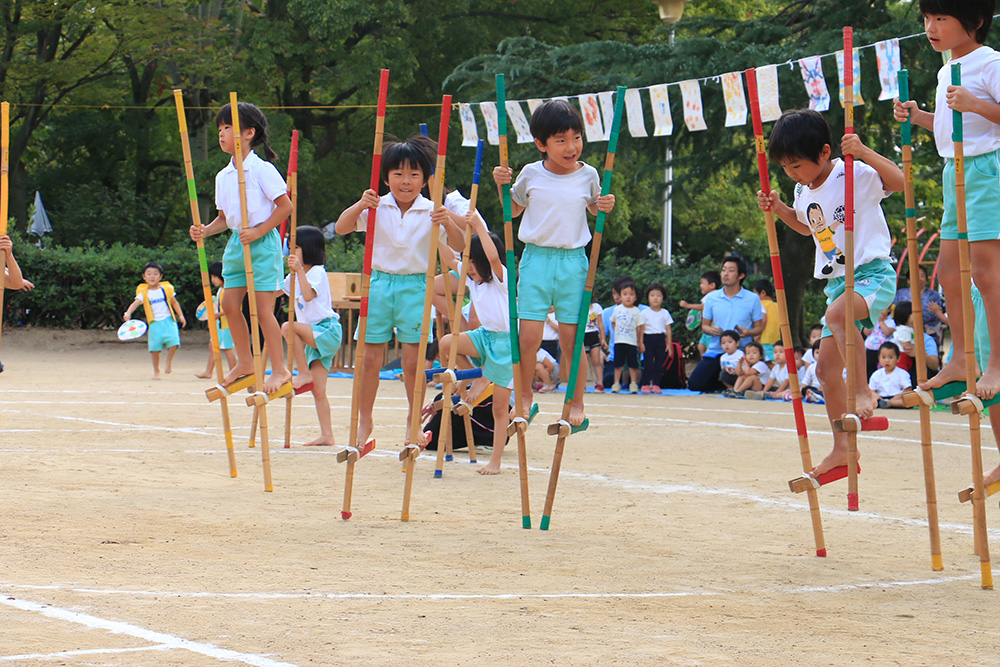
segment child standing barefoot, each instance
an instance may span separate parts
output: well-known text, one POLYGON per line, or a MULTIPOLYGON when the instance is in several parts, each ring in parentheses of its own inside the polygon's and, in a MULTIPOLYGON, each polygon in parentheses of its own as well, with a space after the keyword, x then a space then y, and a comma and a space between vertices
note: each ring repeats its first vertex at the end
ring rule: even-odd
MULTIPOLYGON (((258 321, 271 363, 272 373, 264 382, 264 392, 273 393, 291 379, 291 374, 285 365, 280 327, 274 315, 274 300, 281 287, 281 247, 277 226, 292 213, 292 205, 287 195, 287 186, 275 167, 269 162, 277 156, 266 142, 267 119, 255 105, 240 102, 238 107, 249 229, 241 230, 241 206, 237 173, 234 159, 216 176, 216 204, 219 215, 205 227, 191 226, 189 233, 194 241, 231 229, 232 233, 223 255, 223 276, 227 289, 222 300, 222 308, 227 317, 237 356, 237 365, 227 374, 222 384, 227 386, 237 379, 255 372, 249 329, 242 313, 242 303, 247 292, 246 268, 244 262, 243 245, 249 245, 252 260, 258 321), (252 149, 259 144, 263 146, 267 161, 261 160, 252 149)), ((235 155, 236 145, 232 123, 232 111, 228 103, 218 113, 216 119, 220 146, 225 153, 235 155)))
POLYGON ((342 328, 338 314, 333 310, 328 276, 325 270, 325 238, 321 230, 310 225, 297 228, 297 251, 288 258, 290 274, 285 279, 284 291, 290 295, 292 273, 296 275, 295 304, 295 319, 294 323, 284 322, 281 332, 286 336, 290 324, 294 325, 293 352, 299 372, 292 382, 294 389, 313 383, 312 391, 321 431, 320 437, 304 444, 308 446, 335 444, 331 423, 330 405, 326 392, 328 373, 342 341, 342 328))
MULTIPOLYGON (((845 197, 845 165, 841 159, 831 159, 832 139, 829 127, 823 116, 812 110, 786 111, 777 121, 770 136, 769 154, 796 183, 793 208, 783 203, 775 190, 769 198, 758 190, 758 203, 761 210, 771 209, 791 229, 803 235, 813 235, 815 246, 815 279, 827 279, 827 308, 821 342, 822 358, 817 369, 831 422, 845 415, 847 396, 843 374, 846 362, 855 364, 855 378, 866 378, 866 359, 864 342, 857 326, 846 327, 845 266, 831 258, 830 242, 840 249, 844 243, 843 226, 839 224, 845 197), (847 336, 855 338, 855 359, 845 359, 847 336)), ((855 156, 855 277, 854 312, 861 327, 873 327, 872 318, 889 306, 895 295, 896 276, 889 259, 891 240, 880 203, 889 193, 903 190, 903 176, 898 166, 865 146, 856 135, 850 134, 842 138, 842 152, 855 156)), ((848 462, 847 434, 834 432, 834 450, 809 473, 814 477, 848 462)), ((858 381, 856 391, 856 413, 863 420, 872 416, 878 397, 863 381, 858 381)))
MULTIPOLYGON (((544 321, 550 306, 555 306, 562 352, 561 366, 570 370, 588 265, 585 247, 591 238, 586 213, 611 212, 615 201, 613 195, 600 196, 600 180, 596 169, 580 161, 583 145, 583 122, 577 109, 565 100, 550 100, 537 108, 531 116, 530 127, 536 146, 544 156, 544 160, 524 166, 511 190, 512 218, 524 214, 518 233, 518 238, 526 244, 519 266, 518 298, 520 355, 522 359, 534 359, 541 342, 544 321)), ((578 373, 574 395, 569 418, 570 424, 579 425, 585 420, 584 399, 586 374, 578 373)), ((524 415, 529 413, 532 402, 531 382, 534 370, 529 363, 521 366, 524 415)), ((512 169, 497 166, 492 173, 499 189, 513 180, 512 169)))
POLYGON ((163 347, 168 350, 165 368, 167 374, 172 373, 172 359, 180 343, 177 319, 186 327, 186 320, 174 293, 173 286, 168 282, 162 281, 163 271, 159 263, 152 261, 145 265, 142 273, 144 284, 137 285, 135 298, 123 315, 124 321, 129 321, 134 310, 142 303, 148 325, 148 348, 151 354, 154 371, 153 380, 160 380, 159 359, 163 347))
MULTIPOLYGON (((213 308, 220 350, 226 357, 230 370, 235 367, 237 362, 233 347, 233 343, 226 316, 222 313, 220 305, 224 294, 224 280, 222 276, 222 262, 216 261, 209 266, 209 273, 211 284, 219 289, 212 301, 211 307, 213 308)), ((202 373, 194 376, 203 379, 211 379, 215 365, 213 352, 210 348, 206 370, 202 373)))

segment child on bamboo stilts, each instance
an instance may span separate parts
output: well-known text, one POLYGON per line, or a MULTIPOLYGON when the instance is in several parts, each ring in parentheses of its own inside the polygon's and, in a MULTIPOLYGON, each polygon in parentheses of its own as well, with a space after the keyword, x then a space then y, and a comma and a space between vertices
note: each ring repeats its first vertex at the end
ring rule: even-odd
MULTIPOLYGON (((494 383, 493 406, 494 430, 492 455, 486 465, 478 470, 479 474, 496 475, 500 470, 503 451, 506 444, 510 397, 513 386, 513 367, 510 343, 510 318, 508 296, 508 278, 502 257, 505 253, 504 242, 495 234, 490 233, 481 217, 470 212, 465 221, 475 232, 470 245, 470 264, 465 284, 482 326, 474 330, 444 336, 440 342, 441 359, 448 359, 452 345, 457 344, 459 354, 477 357, 482 360, 483 377, 494 383)), ((470 388, 470 398, 475 399, 470 388)))
POLYGON ((314 400, 321 432, 320 436, 304 445, 309 446, 331 446, 335 444, 331 423, 330 405, 326 392, 328 373, 342 341, 342 328, 339 315, 333 309, 328 275, 325 269, 325 238, 322 231, 312 226, 301 226, 296 231, 296 251, 288 257, 289 275, 285 277, 284 290, 286 294, 291 294, 291 277, 295 274, 295 321, 282 324, 282 334, 287 337, 289 326, 293 328, 293 353, 298 373, 291 381, 295 389, 311 383, 314 400))
MULTIPOLYGON (((519 266, 518 303, 520 355, 522 359, 534 359, 541 342, 544 324, 550 306, 554 306, 562 352, 561 369, 568 374, 572 361, 576 332, 589 263, 585 248, 591 237, 586 213, 611 212, 615 202, 614 194, 600 196, 601 184, 597 170, 581 161, 583 121, 577 109, 565 100, 550 100, 537 108, 531 117, 530 127, 536 146, 545 159, 524 166, 511 190, 512 218, 524 214, 518 232, 518 238, 526 244, 519 266)), ((578 373, 569 419, 571 424, 578 425, 585 419, 584 398, 586 373, 578 373)), ((534 368, 529 362, 521 365, 523 413, 528 415, 533 400, 532 383, 534 368)), ((492 172, 499 191, 513 180, 513 169, 498 166, 492 172)))
POLYGON ((152 379, 160 380, 160 354, 163 349, 167 349, 165 368, 166 375, 172 373, 172 360, 180 344, 180 340, 177 320, 186 328, 186 320, 174 293, 174 287, 168 282, 162 280, 163 274, 162 266, 153 260, 144 265, 142 276, 144 283, 137 286, 135 298, 124 313, 123 320, 127 322, 136 308, 143 306, 148 326, 148 348, 151 354, 154 375, 152 379))
MULTIPOLYGON (((993 347, 1000 347, 1000 219, 997 214, 1000 209, 1000 126, 1000 53, 984 45, 996 6, 994 0, 921 0, 920 7, 927 36, 935 51, 951 51, 951 60, 939 70, 934 113, 920 110, 915 101, 894 101, 894 118, 901 123, 909 117, 914 124, 933 132, 939 154, 944 158, 943 189, 944 212, 942 218, 938 276, 948 304, 953 344, 950 362, 936 375, 921 386, 927 390, 954 381, 965 381, 964 329, 955 194, 954 143, 952 137, 953 111, 963 112, 963 143, 967 223, 972 275, 982 294, 993 347), (951 86, 951 66, 954 62, 961 64, 962 86, 951 86)), ((990 359, 976 385, 975 394, 984 399, 992 398, 1000 388, 1000 358, 990 359)))
MULTIPOLYGON (((817 375, 823 389, 829 420, 839 419, 846 413, 847 389, 844 377, 845 363, 854 363, 856 380, 856 413, 862 420, 871 417, 879 399, 866 382, 866 356, 861 327, 873 327, 872 314, 876 316, 891 304, 895 295, 896 275, 889 259, 891 240, 880 202, 892 192, 902 192, 904 184, 903 174, 897 165, 864 145, 855 134, 847 134, 841 139, 842 154, 854 156, 855 202, 854 232, 855 288, 854 303, 856 326, 848 330, 846 325, 845 268, 835 257, 844 247, 845 162, 839 158, 833 159, 831 130, 823 116, 812 110, 785 111, 776 123, 769 138, 769 157, 780 165, 788 176, 796 182, 793 207, 784 204, 775 190, 769 198, 758 190, 758 203, 761 210, 771 209, 788 227, 802 235, 812 235, 815 243, 815 279, 827 279, 827 307, 820 347, 822 354, 818 362, 817 375), (855 337, 855 359, 845 359, 847 336, 855 337)), ((834 449, 809 473, 814 477, 848 462, 847 433, 834 432, 834 449)))
MULTIPOLYGON (((408 404, 405 444, 409 444, 411 413, 418 368, 418 346, 420 339, 433 221, 439 222, 442 241, 451 235, 455 243, 465 243, 461 228, 454 224, 444 205, 434 212, 432 202, 421 194, 430 177, 437 151, 437 143, 427 137, 417 136, 406 140, 386 142, 383 148, 380 178, 390 193, 381 197, 374 189, 365 190, 360 199, 341 213, 334 227, 338 234, 367 231, 368 209, 377 208, 369 298, 370 305, 364 347, 364 364, 359 404, 359 423, 356 446, 363 446, 373 432, 373 408, 379 384, 379 375, 386 349, 394 330, 402 349, 401 361, 408 404)), ((422 432, 417 436, 424 445, 422 432)))
MULTIPOLYGON (((221 310, 221 301, 225 293, 224 280, 222 274, 222 262, 216 261, 209 265, 208 273, 212 285, 219 289, 212 301, 211 307, 213 308, 219 344, 220 352, 226 357, 230 370, 236 366, 237 360, 233 348, 233 342, 226 317, 221 310)), ((215 363, 215 355, 210 348, 206 370, 202 373, 194 376, 203 379, 210 379, 213 374, 215 363)))
MULTIPOLYGON (((264 382, 264 392, 273 393, 291 379, 291 373, 285 365, 280 327, 274 315, 274 299, 281 288, 282 268, 281 244, 277 227, 293 210, 284 180, 271 162, 277 155, 267 144, 267 119, 255 105, 240 101, 238 106, 248 217, 248 229, 241 230, 241 207, 238 176, 233 158, 216 177, 215 199, 219 215, 205 227, 191 225, 190 236, 195 241, 231 229, 232 233, 223 255, 223 275, 226 287, 221 306, 227 318, 238 362, 221 383, 226 387, 238 378, 255 373, 249 328, 242 312, 242 303, 248 290, 243 245, 250 245, 259 326, 263 336, 272 371, 264 382), (266 161, 259 158, 252 149, 259 145, 263 146, 266 161)), ((226 104, 218 113, 216 119, 220 146, 225 154, 234 155, 236 148, 230 104, 226 104)))

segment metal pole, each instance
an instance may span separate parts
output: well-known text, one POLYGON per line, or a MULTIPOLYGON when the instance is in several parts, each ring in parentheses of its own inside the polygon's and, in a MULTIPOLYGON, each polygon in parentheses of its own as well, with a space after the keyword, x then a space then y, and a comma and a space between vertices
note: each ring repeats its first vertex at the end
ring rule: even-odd
MULTIPOLYGON (((665 183, 663 217, 662 248, 661 256, 663 265, 672 266, 672 183, 673 177, 671 140, 668 136, 665 157, 667 165, 665 169, 665 183)), ((675 27, 671 24, 668 40, 668 45, 673 46, 675 37, 675 27)))

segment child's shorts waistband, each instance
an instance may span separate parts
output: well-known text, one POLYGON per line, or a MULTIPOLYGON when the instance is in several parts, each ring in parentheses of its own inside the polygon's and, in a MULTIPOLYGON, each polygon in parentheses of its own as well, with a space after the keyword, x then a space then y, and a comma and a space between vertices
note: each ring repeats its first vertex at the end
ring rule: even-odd
POLYGON ((543 246, 528 243, 525 246, 525 253, 562 257, 569 257, 579 255, 585 253, 585 247, 573 248, 566 248, 543 246))

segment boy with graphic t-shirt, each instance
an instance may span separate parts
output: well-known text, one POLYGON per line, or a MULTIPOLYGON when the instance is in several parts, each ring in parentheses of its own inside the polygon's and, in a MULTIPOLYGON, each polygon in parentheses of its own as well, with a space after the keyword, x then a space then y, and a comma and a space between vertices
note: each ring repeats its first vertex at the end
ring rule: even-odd
POLYGON ((143 306, 148 326, 148 348, 151 354, 154 371, 153 380, 160 380, 159 363, 160 353, 164 347, 168 349, 165 371, 169 375, 172 371, 172 359, 180 343, 177 319, 186 327, 186 320, 179 303, 174 295, 174 288, 168 281, 162 281, 163 269, 159 263, 151 261, 144 266, 142 275, 144 283, 137 286, 135 298, 123 315, 124 322, 130 321, 132 312, 141 304, 143 306))

